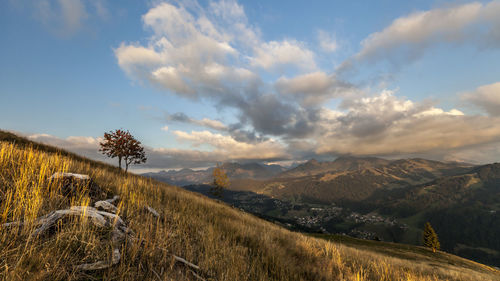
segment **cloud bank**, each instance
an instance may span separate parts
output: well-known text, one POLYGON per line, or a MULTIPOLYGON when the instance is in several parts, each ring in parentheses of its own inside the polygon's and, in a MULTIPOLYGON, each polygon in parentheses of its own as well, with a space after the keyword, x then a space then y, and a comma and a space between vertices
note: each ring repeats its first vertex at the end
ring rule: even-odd
MULTIPOLYGON (((269 140, 253 144, 238 141, 231 137, 213 133, 206 131, 193 131, 189 133, 181 131, 174 131, 174 133, 179 140, 191 143, 196 149, 156 148, 145 146, 146 155, 148 159, 146 163, 130 167, 133 169, 151 169, 180 168, 189 167, 194 168, 211 166, 215 163, 230 161, 250 162, 263 160, 267 161, 289 159, 284 147, 280 143, 273 140, 269 140), (201 146, 208 146, 210 150, 203 149, 201 146)), ((99 152, 99 142, 103 141, 101 138, 78 136, 71 136, 66 138, 62 138, 46 134, 33 134, 24 136, 34 141, 56 146, 64 149, 92 159, 112 164, 117 166, 117 160, 108 158, 99 152)), ((18 132, 15 132, 17 134, 24 135, 18 132)))
POLYGON ((493 1, 484 4, 476 2, 425 11, 418 11, 404 17, 397 18, 388 26, 382 30, 371 34, 361 42, 361 50, 351 58, 345 61, 338 69, 342 71, 363 63, 387 61, 397 66, 403 63, 415 60, 424 54, 426 50, 439 44, 464 45, 472 45, 480 49, 500 47, 500 1, 493 1))
POLYGON ((176 112, 178 113, 171 114, 167 114, 166 119, 168 121, 187 123, 197 125, 203 127, 209 128, 220 131, 226 131, 229 129, 228 126, 217 120, 206 118, 199 120, 194 119, 181 112, 176 112))
POLYGON ((462 95, 462 99, 473 104, 487 112, 489 115, 498 117, 500 114, 500 82, 495 83, 478 87, 475 91, 462 95))

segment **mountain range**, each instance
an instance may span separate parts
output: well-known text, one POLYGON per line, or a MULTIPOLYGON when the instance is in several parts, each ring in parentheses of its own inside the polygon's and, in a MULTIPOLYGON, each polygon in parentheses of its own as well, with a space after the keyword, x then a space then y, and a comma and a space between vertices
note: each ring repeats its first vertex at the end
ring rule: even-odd
MULTIPOLYGON (((476 165, 464 163, 436 161, 418 158, 393 160, 371 157, 360 158, 354 157, 339 157, 335 161, 321 162, 314 159, 288 169, 280 167, 257 164, 242 164, 232 163, 223 165, 231 181, 229 190, 233 192, 246 192, 244 197, 239 193, 235 193, 228 202, 234 205, 243 205, 253 212, 272 220, 282 220, 289 224, 294 222, 328 233, 346 233, 361 237, 377 237, 386 241, 414 244, 420 244, 422 226, 426 221, 430 221, 440 237, 444 249, 450 252, 497 266, 500 265, 500 226, 500 164, 476 165), (251 207, 263 201, 258 197, 249 197, 256 199, 248 200, 250 193, 280 201, 267 204, 265 208, 251 207), (343 209, 340 213, 331 212, 336 208, 343 209), (239 198, 248 198, 238 203, 239 198), (394 220, 395 223, 380 223, 394 220), (369 219, 373 217, 381 219, 369 219)), ((207 189, 192 186, 211 182, 211 168, 203 171, 194 171, 190 173, 186 170, 146 175, 162 181, 173 183, 172 179, 188 184, 188 189, 200 192, 207 189)))
MULTIPOLYGON (((153 178, 174 185, 181 186, 195 184, 203 184, 210 183, 213 179, 212 173, 214 168, 212 167, 207 169, 195 170, 186 168, 179 170, 163 170, 159 172, 152 172, 141 174, 144 176, 153 178)), ((256 163, 248 163, 244 164, 234 163, 223 163, 222 167, 230 179, 269 179, 285 171, 286 169, 279 165, 268 165, 256 163)))

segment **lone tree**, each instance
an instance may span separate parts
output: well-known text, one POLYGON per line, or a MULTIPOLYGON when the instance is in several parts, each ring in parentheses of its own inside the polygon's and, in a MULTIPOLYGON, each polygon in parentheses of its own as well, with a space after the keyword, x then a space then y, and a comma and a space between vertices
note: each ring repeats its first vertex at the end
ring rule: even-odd
POLYGON ((118 161, 120 169, 122 168, 122 159, 125 163, 125 171, 128 171, 129 164, 136 164, 145 163, 147 159, 145 155, 144 149, 141 144, 141 142, 137 140, 131 135, 129 131, 125 131, 121 129, 117 129, 119 130, 111 131, 108 133, 104 133, 104 140, 100 143, 100 147, 99 151, 111 158, 118 157, 118 161))
POLYGON ((229 181, 228 177, 221 165, 217 164, 213 171, 213 185, 210 189, 210 193, 218 197, 222 197, 223 190, 228 187, 230 182, 229 181))
POLYGON ((426 222, 424 229, 423 236, 423 245, 432 249, 434 253, 438 250, 440 249, 440 245, 437 234, 436 233, 429 222, 426 222))

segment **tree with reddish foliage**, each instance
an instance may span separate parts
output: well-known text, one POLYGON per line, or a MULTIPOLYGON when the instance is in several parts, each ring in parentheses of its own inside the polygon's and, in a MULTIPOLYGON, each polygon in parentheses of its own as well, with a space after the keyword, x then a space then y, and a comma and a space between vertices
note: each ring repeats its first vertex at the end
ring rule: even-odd
POLYGON ((126 131, 121 129, 117 129, 119 130, 111 131, 108 133, 104 133, 104 140, 100 144, 101 148, 98 150, 110 158, 118 157, 118 161, 120 169, 122 168, 122 159, 125 163, 125 171, 128 171, 129 164, 136 164, 145 163, 147 159, 145 155, 144 149, 140 142, 133 137, 128 130, 126 131))

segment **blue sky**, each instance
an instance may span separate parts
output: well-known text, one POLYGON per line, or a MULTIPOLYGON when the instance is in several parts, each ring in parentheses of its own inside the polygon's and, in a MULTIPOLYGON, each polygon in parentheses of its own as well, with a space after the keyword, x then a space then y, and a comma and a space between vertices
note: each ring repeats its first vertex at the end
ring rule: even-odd
POLYGON ((104 159, 97 152, 99 139, 105 131, 120 128, 128 129, 147 147, 150 161, 141 167, 149 169, 204 167, 220 161, 285 162, 313 158, 332 159, 339 155, 364 155, 387 157, 416 157, 482 163, 498 161, 500 154, 500 20, 500 1, 313 1, 144 1, 70 0, 12 1, 0 2, 0 128, 17 132, 36 140, 60 146, 96 159, 104 159))

